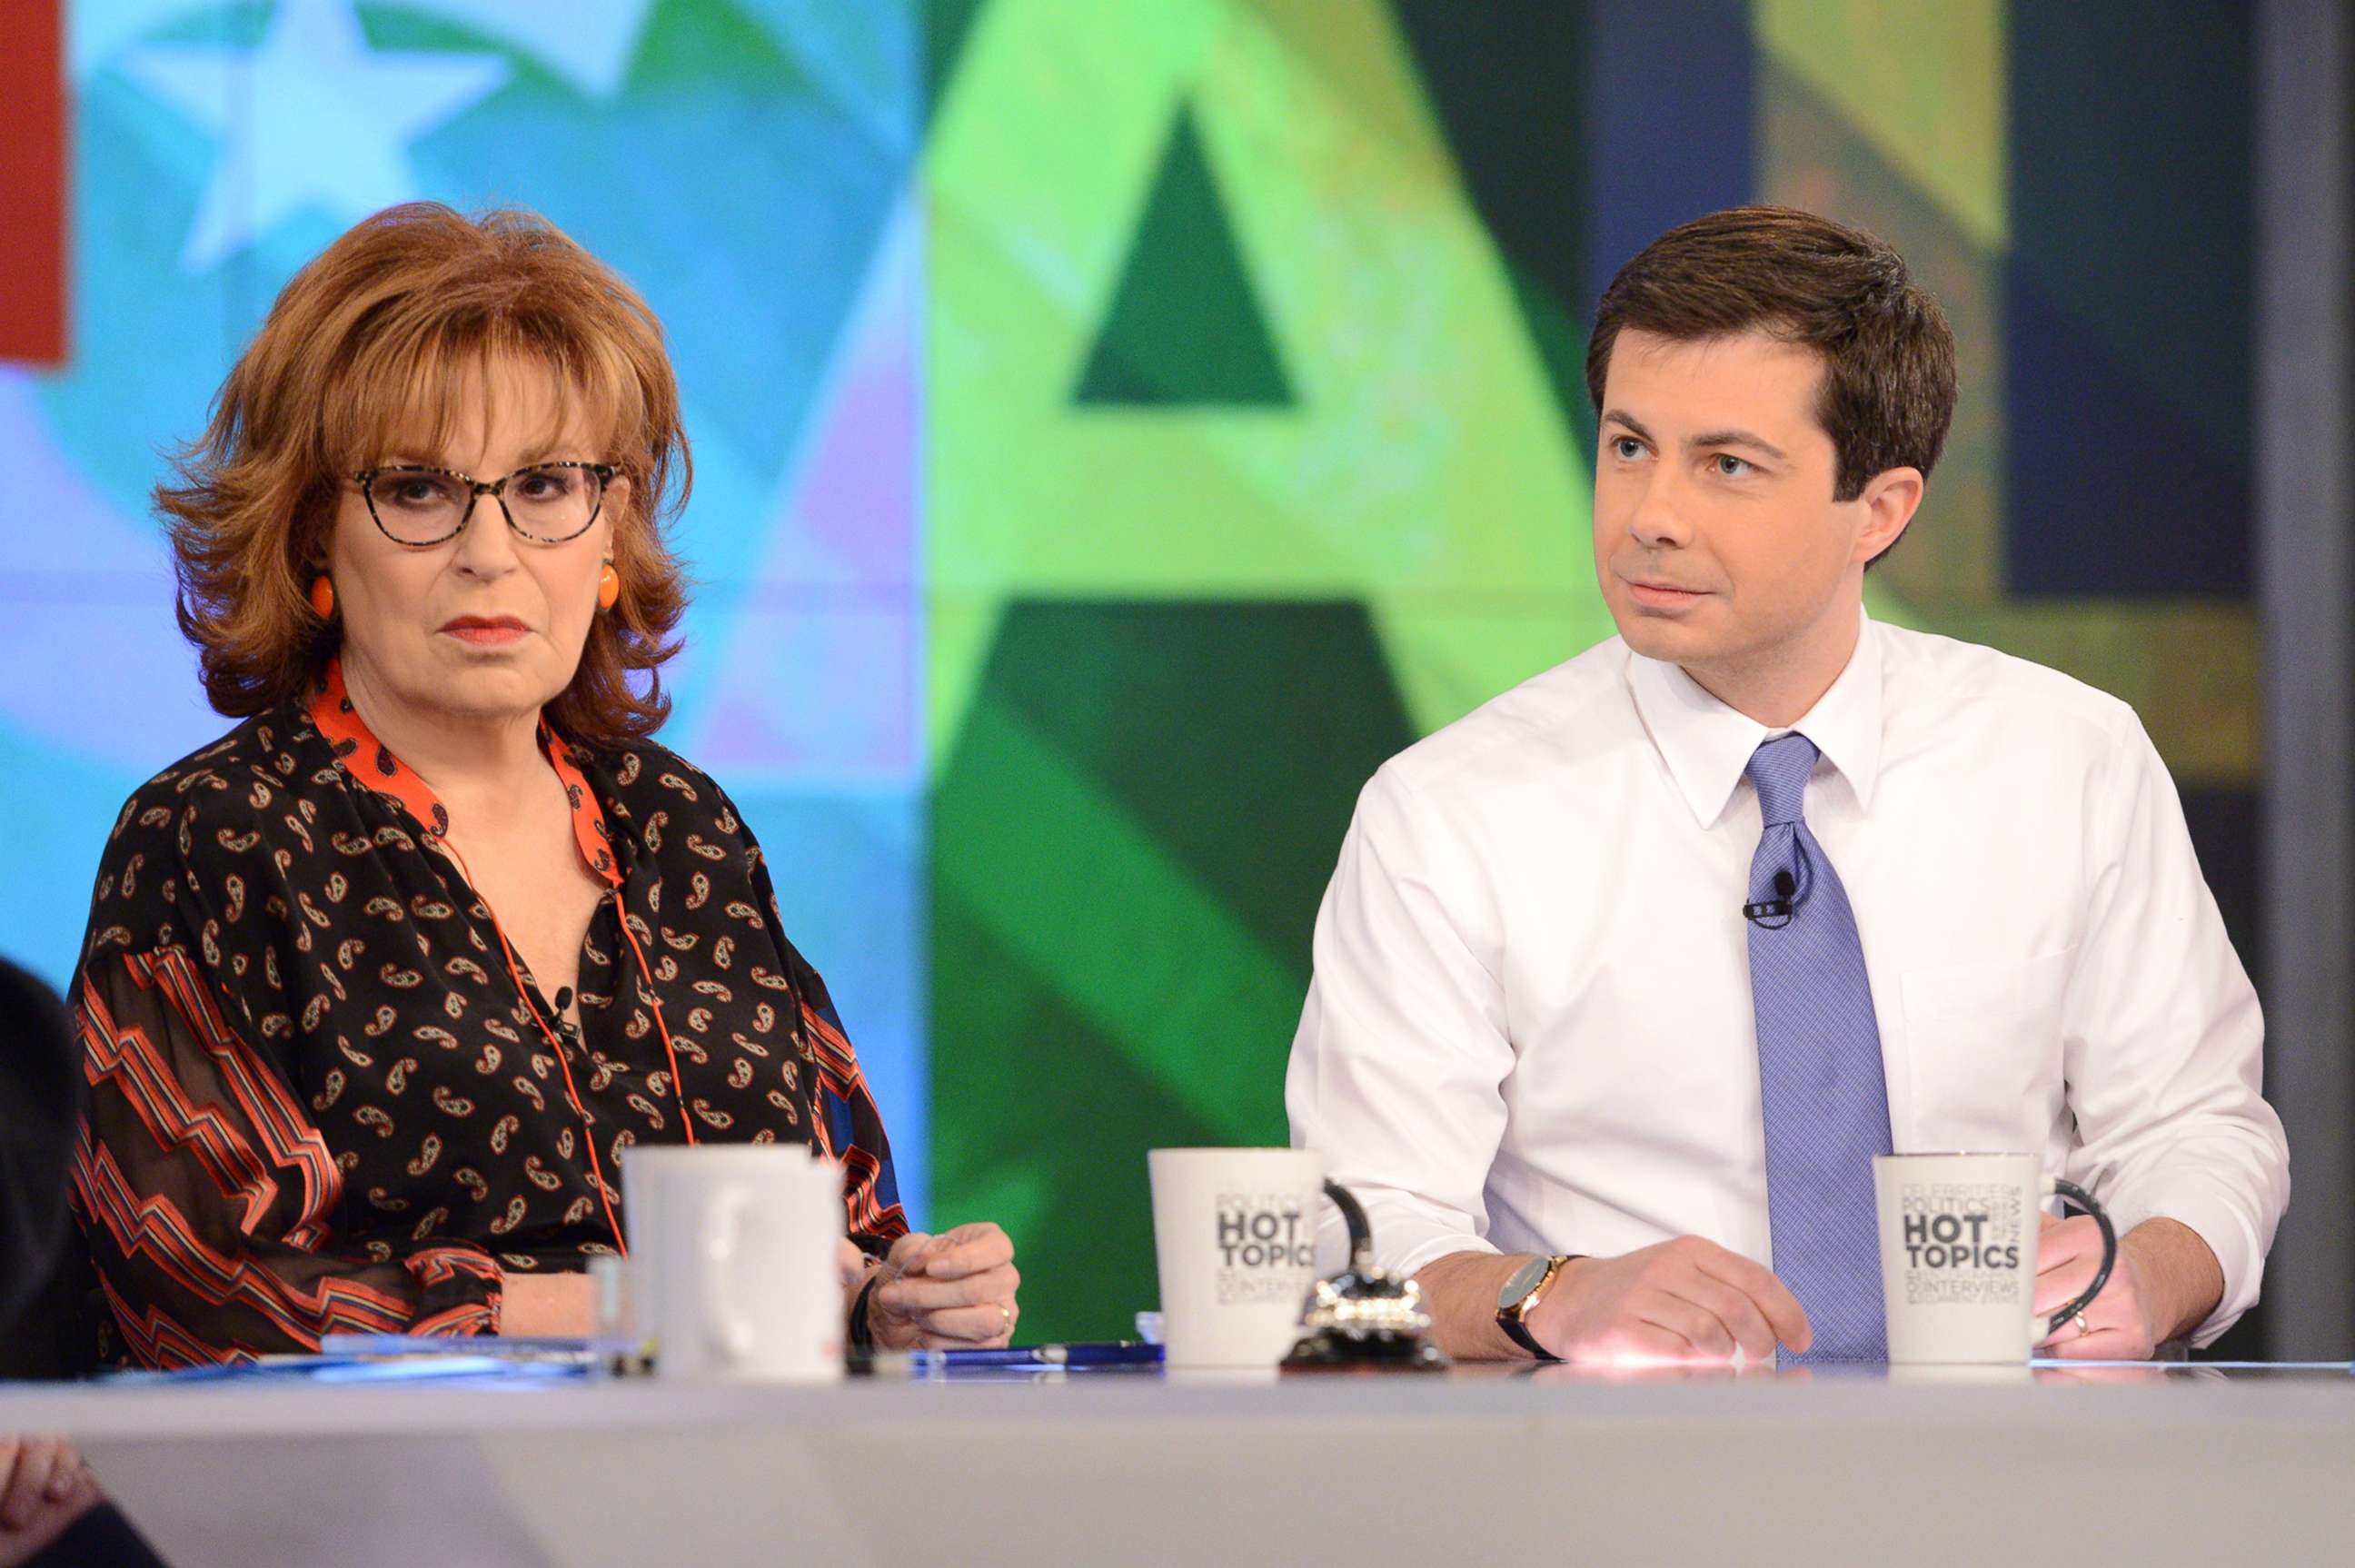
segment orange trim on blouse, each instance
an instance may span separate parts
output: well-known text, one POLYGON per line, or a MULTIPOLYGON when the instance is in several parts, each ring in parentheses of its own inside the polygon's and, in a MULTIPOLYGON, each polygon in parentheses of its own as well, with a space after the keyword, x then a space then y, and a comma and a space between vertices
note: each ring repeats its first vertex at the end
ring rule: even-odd
MULTIPOLYGON (((376 737, 352 704, 338 659, 330 659, 323 684, 310 704, 310 715, 342 769, 359 784, 395 802, 417 822, 428 838, 445 838, 450 830, 450 814, 430 785, 376 737)), ((575 843, 588 869, 610 887, 620 888, 622 880, 602 809, 578 766, 570 760, 570 749, 542 716, 538 731, 549 763, 569 795, 575 843)))

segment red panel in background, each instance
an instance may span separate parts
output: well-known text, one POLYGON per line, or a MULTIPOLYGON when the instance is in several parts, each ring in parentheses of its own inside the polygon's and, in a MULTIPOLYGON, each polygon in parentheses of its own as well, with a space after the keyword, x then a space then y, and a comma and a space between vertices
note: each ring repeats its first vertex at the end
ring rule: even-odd
POLYGON ((64 0, 19 0, 7 5, 7 37, 0 42, 0 359, 59 364, 66 357, 66 161, 65 85, 62 40, 64 0))

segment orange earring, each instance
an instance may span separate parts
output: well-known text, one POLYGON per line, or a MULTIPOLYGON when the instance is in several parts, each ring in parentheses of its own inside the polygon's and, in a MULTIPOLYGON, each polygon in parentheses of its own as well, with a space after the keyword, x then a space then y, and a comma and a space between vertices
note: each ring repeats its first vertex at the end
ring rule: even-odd
POLYGON ((621 590, 621 581, 613 564, 608 562, 603 565, 598 582, 597 600, 601 609, 611 610, 618 601, 621 590))
POLYGON ((330 579, 324 573, 315 578, 309 590, 308 601, 316 614, 324 621, 332 618, 336 602, 334 589, 330 579))

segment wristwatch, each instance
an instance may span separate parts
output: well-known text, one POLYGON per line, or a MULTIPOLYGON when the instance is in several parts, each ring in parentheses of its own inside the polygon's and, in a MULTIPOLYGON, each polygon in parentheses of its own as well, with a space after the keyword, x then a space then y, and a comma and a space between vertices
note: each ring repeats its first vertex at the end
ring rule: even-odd
POLYGON ((1532 1257, 1508 1279, 1498 1293, 1496 1320, 1503 1333, 1539 1360, 1550 1361, 1560 1360, 1543 1348, 1527 1326, 1527 1317, 1534 1311, 1564 1266, 1580 1254, 1532 1257))

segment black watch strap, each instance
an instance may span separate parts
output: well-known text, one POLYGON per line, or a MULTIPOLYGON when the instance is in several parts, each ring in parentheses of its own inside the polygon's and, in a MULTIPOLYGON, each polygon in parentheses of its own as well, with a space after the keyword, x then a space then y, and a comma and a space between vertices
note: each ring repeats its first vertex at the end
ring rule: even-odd
POLYGON ((1508 1338, 1536 1359, 1544 1361, 1555 1361, 1559 1360, 1543 1347, 1529 1330, 1518 1313, 1510 1310, 1497 1313, 1497 1323, 1508 1338))
POLYGON ((1499 1328, 1520 1348, 1540 1361, 1556 1361, 1561 1359, 1545 1349, 1526 1326, 1526 1314, 1558 1283, 1564 1268, 1583 1254, 1558 1254, 1548 1258, 1548 1267, 1539 1280, 1512 1303, 1499 1307, 1495 1317, 1499 1328))

